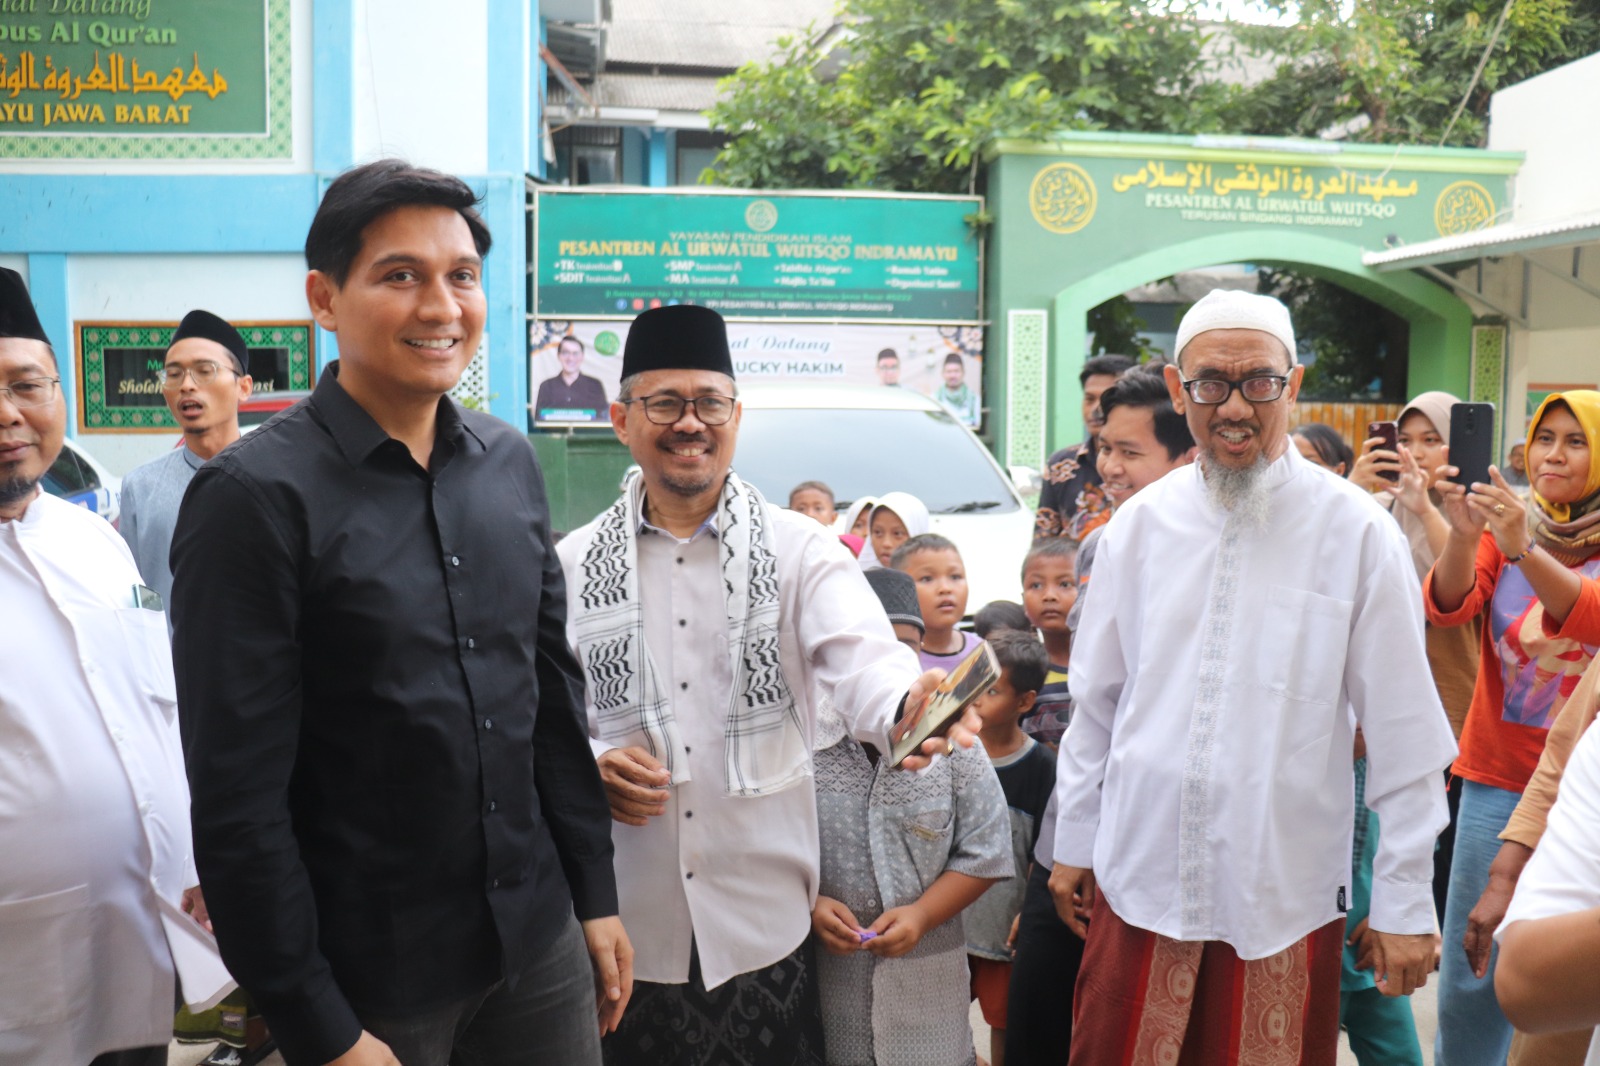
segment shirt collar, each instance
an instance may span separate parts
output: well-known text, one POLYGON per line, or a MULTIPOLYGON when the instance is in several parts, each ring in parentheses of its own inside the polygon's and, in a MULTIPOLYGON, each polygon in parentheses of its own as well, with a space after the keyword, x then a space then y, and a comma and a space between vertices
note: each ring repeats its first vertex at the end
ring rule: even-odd
MULTIPOLYGON (((354 466, 363 462, 381 445, 392 439, 364 408, 359 405, 338 382, 339 361, 335 360, 328 365, 320 376, 309 402, 347 460, 354 466)), ((440 397, 437 418, 437 437, 456 441, 466 432, 482 447, 482 439, 465 426, 453 401, 447 394, 440 397)))
POLYGON ((205 464, 206 460, 195 453, 184 444, 180 447, 184 460, 191 469, 197 470, 205 464))
POLYGON ((717 516, 714 510, 688 538, 680 538, 666 529, 656 526, 641 514, 639 525, 637 532, 641 534, 653 533, 662 535, 684 544, 691 543, 703 535, 708 535, 714 538, 719 537, 719 530, 716 520, 717 516))

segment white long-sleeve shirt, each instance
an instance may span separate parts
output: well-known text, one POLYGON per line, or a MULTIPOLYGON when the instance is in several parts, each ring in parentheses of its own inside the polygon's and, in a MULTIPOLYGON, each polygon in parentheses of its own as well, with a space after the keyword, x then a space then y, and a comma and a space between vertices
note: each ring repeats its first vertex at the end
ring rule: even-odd
MULTIPOLYGON (((1548 817, 1548 827, 1520 877, 1504 919, 1495 936, 1498 941, 1506 929, 1515 922, 1559 916, 1600 906, 1600 730, 1589 728, 1580 739, 1561 778, 1559 796, 1548 817)), ((1595 1030, 1584 1066, 1600 1066, 1600 1029, 1595 1030)))
MULTIPOLYGON (((41 494, 16 521, 0 522, 0 596, 9 626, 0 650, 0 918, 0 1064, 85 1063, 107 1050, 163 1044, 170 1038, 175 972, 204 935, 176 910, 183 890, 195 883, 189 824, 189 795, 182 759, 165 614, 134 605, 140 574, 113 527, 90 512, 41 494)), ((191 969, 184 992, 197 1003, 214 992, 191 969)))
POLYGON ((1448 821, 1441 773, 1457 751, 1426 660, 1420 586, 1396 523, 1361 491, 1288 450, 1264 472, 1272 496, 1268 528, 1250 531, 1208 502, 1198 463, 1174 471, 1125 504, 1105 528, 1069 670, 1076 711, 1058 758, 1056 863, 1092 868, 1109 905, 1123 921, 1180 940, 1225 940, 1246 960, 1270 955, 1341 915, 1348 900, 1353 804, 1352 729, 1362 726, 1369 755, 1367 801, 1385 827, 1375 861, 1370 925, 1387 933, 1420 934, 1434 931, 1431 879, 1435 837, 1448 821))
MULTIPOLYGON (((638 580, 645 639, 686 746, 691 779, 672 787, 665 812, 640 828, 612 822, 621 917, 636 950, 635 976, 654 983, 687 983, 693 943, 707 989, 777 961, 795 950, 808 934, 820 876, 816 795, 812 779, 772 795, 745 799, 724 795, 725 717, 733 687, 722 579, 715 530, 709 523, 687 541, 645 525, 638 534, 638 580)), ((849 553, 831 532, 806 516, 771 508, 780 601, 780 660, 811 749, 818 693, 828 694, 855 737, 888 751, 887 733, 901 700, 921 670, 914 653, 896 640, 884 610, 849 553)), ((596 527, 592 522, 563 539, 558 549, 573 598, 579 563, 596 527)), ((581 661, 583 655, 569 615, 568 637, 581 661)), ((588 706, 590 736, 599 737, 593 703, 588 706)), ((593 739, 596 757, 614 745, 593 739)), ((647 746, 642 733, 620 746, 647 746)))

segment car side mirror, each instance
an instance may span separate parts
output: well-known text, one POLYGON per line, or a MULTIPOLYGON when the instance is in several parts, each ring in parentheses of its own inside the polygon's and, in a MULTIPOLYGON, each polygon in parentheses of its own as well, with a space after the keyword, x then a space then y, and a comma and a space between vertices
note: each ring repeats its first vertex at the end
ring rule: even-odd
POLYGON ((1041 492, 1043 481, 1040 471, 1031 467, 1019 465, 1012 465, 1007 467, 1008 474, 1019 495, 1026 497, 1036 496, 1041 492))

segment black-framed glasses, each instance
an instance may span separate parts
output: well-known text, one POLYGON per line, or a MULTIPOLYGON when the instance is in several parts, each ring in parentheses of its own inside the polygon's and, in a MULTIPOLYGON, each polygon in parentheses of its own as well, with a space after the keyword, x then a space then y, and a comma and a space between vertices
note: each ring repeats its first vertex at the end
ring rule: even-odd
POLYGON ((187 367, 175 364, 165 366, 154 374, 164 390, 176 390, 181 388, 186 376, 192 376, 199 387, 211 383, 220 371, 234 369, 211 361, 202 361, 187 367))
POLYGON ((19 379, 8 386, 0 387, 0 395, 17 408, 27 408, 43 406, 49 403, 55 398, 60 378, 40 378, 19 379))
POLYGON ((1192 402, 1203 405, 1219 405, 1227 401, 1236 389, 1247 401, 1258 404, 1276 401, 1284 391, 1290 375, 1280 374, 1262 374, 1248 377, 1240 381, 1215 378, 1181 379, 1181 385, 1192 402))
POLYGON ((682 420, 687 409, 693 407, 697 421, 709 426, 726 424, 732 417, 736 403, 732 398, 714 394, 688 398, 667 394, 655 394, 622 401, 624 405, 636 403, 641 405, 648 420, 656 425, 672 425, 682 420))

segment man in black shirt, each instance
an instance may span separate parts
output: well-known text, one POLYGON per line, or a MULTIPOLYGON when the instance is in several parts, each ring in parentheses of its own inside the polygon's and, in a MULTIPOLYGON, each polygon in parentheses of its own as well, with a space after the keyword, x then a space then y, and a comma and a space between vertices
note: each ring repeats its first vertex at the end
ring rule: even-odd
POLYGON ((342 359, 327 368, 312 395, 228 449, 195 475, 180 514, 172 550, 174 642, 199 875, 226 963, 259 1004, 289 1065, 599 1063, 599 1033, 615 1026, 631 990, 631 949, 617 917, 608 805, 586 736, 578 670, 565 641, 566 595, 540 472, 527 441, 503 421, 458 407, 447 395, 479 344, 486 310, 480 275, 490 237, 461 181, 388 159, 347 172, 331 185, 307 236, 307 297, 317 324, 337 334, 342 359))
POLYGON ((1085 441, 1054 452, 1047 460, 1036 516, 1034 540, 1062 537, 1081 542, 1086 535, 1109 520, 1112 506, 1101 489, 1096 460, 1096 444, 1100 426, 1099 401, 1101 394, 1116 382, 1119 375, 1136 364, 1136 360, 1126 355, 1104 354, 1086 360, 1079 376, 1082 389, 1082 415, 1086 432, 1085 441))

